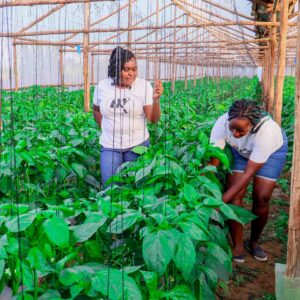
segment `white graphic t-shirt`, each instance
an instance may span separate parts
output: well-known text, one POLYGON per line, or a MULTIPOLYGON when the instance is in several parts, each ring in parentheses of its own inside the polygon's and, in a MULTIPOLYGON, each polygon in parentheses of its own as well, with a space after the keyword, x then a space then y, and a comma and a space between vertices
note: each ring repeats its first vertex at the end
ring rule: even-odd
POLYGON ((149 133, 146 126, 146 120, 144 112, 144 106, 153 104, 153 89, 150 83, 144 79, 136 78, 131 88, 119 88, 113 84, 113 80, 109 78, 99 82, 95 89, 93 99, 94 105, 100 106, 100 111, 102 115, 102 123, 101 125, 102 131, 100 139, 100 144, 104 147, 116 149, 125 149, 130 148, 142 143, 149 138, 149 133))
POLYGON ((261 126, 256 133, 250 133, 240 138, 235 138, 229 128, 228 113, 226 113, 218 119, 213 128, 211 133, 210 142, 223 150, 227 142, 231 147, 237 150, 240 155, 253 161, 257 163, 265 163, 268 159, 270 155, 276 151, 283 145, 283 141, 282 132, 280 126, 274 121, 269 117, 264 117, 257 126, 261 126), (261 122, 265 122, 262 125, 261 122))

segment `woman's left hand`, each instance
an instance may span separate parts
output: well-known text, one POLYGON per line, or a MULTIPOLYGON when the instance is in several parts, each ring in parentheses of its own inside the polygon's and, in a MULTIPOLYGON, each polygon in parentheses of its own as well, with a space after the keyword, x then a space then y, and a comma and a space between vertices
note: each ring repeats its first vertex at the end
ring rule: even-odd
POLYGON ((153 98, 154 100, 158 100, 162 94, 163 92, 163 88, 162 81, 160 80, 156 80, 154 85, 153 98))

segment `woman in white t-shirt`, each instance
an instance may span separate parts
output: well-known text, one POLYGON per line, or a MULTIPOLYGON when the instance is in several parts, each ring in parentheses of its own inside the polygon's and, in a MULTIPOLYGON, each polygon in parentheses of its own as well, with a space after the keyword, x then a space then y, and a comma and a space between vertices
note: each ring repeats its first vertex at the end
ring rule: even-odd
MULTIPOLYGON (((252 196, 253 200, 252 211, 257 217, 251 224, 251 232, 250 239, 246 245, 253 257, 260 261, 266 261, 267 257, 266 252, 258 245, 258 240, 263 229, 267 221, 269 212, 269 202, 277 180, 284 166, 288 148, 288 144, 286 136, 284 132, 277 123, 270 118, 254 101, 242 99, 234 102, 227 113, 220 117, 215 124, 212 130, 210 140, 214 145, 223 149, 227 143, 230 148, 234 159, 234 163, 232 167, 232 174, 228 176, 227 183, 227 189, 223 196, 223 202, 242 206, 242 200, 244 196, 251 178, 253 177, 253 191, 252 196)), ((244 252, 243 241, 243 229, 242 225, 234 221, 230 221, 229 225, 233 244, 233 260, 237 262, 244 262, 246 256, 244 252)), ((219 162, 216 158, 211 160, 211 164, 218 166, 219 162)))
POLYGON ((137 64, 135 56, 132 52, 121 47, 116 47, 112 52, 110 57, 108 69, 108 78, 99 82, 94 91, 93 104, 93 113, 95 119, 102 131, 100 139, 101 149, 101 168, 102 186, 111 177, 124 162, 137 160, 138 154, 131 151, 135 146, 140 145, 149 146, 149 133, 146 126, 146 121, 154 123, 158 122, 161 114, 159 101, 163 91, 162 81, 157 80, 153 89, 150 83, 143 79, 137 78, 137 64))

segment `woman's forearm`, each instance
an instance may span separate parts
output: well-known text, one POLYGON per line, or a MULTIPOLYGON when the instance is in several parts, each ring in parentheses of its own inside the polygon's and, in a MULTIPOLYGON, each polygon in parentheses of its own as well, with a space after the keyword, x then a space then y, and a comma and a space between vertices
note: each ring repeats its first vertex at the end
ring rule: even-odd
POLYGON ((156 123, 160 120, 161 114, 160 104, 159 99, 153 99, 152 109, 151 114, 151 120, 149 120, 153 123, 156 123))
POLYGON ((101 128, 102 116, 100 112, 98 111, 93 111, 93 113, 95 120, 100 128, 101 128))

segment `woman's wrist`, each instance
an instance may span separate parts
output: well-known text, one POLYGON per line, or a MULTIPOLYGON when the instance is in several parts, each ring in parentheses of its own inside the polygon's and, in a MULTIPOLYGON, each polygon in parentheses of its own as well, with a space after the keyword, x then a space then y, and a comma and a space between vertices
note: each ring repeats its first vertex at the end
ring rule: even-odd
POLYGON ((153 98, 153 103, 159 104, 160 103, 160 99, 158 96, 157 98, 153 98))

